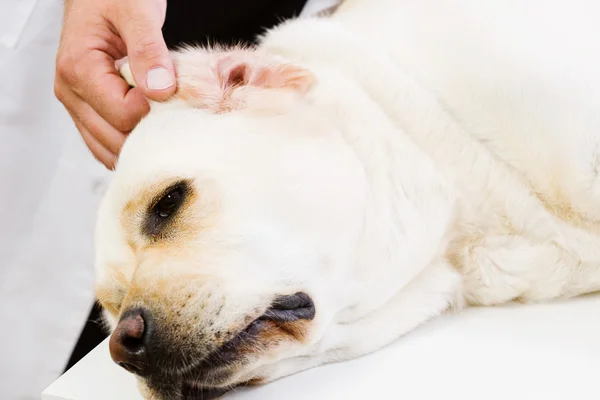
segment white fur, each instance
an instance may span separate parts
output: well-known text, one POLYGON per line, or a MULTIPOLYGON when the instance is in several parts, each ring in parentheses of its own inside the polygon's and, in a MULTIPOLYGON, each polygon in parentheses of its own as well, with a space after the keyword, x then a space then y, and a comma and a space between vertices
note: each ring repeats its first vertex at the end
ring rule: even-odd
POLYGON ((318 80, 299 105, 283 115, 265 117, 246 111, 216 117, 177 102, 155 106, 125 145, 115 178, 101 210, 98 227, 98 281, 106 280, 105 264, 135 265, 124 244, 118 225, 119 209, 138 189, 163 176, 191 176, 216 182, 227 204, 220 236, 243 235, 243 257, 227 257, 217 268, 237 275, 267 274, 265 292, 279 290, 286 279, 313 295, 318 312, 307 344, 284 347, 235 375, 230 383, 260 377, 267 381, 327 362, 342 360, 376 350, 453 306, 468 304, 493 305, 515 300, 542 301, 600 290, 600 184, 597 172, 600 161, 600 13, 594 1, 442 0, 346 0, 332 19, 303 19, 286 23, 266 35, 260 49, 311 70, 318 80))

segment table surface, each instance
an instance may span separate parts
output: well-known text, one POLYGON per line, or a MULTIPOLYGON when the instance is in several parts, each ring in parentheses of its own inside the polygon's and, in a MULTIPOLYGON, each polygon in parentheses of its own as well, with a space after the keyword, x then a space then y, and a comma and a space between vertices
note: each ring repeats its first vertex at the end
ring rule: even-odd
MULTIPOLYGON (((355 360, 323 366, 291 376, 257 388, 235 390, 222 400, 307 399, 435 399, 459 396, 461 400, 500 399, 533 399, 558 400, 599 398, 600 356, 600 296, 590 296, 567 301, 535 305, 512 305, 504 307, 469 309, 457 315, 442 317, 423 326, 389 346, 374 353, 355 360)), ((133 377, 111 362, 106 340, 42 393, 42 400, 140 400, 133 377)))

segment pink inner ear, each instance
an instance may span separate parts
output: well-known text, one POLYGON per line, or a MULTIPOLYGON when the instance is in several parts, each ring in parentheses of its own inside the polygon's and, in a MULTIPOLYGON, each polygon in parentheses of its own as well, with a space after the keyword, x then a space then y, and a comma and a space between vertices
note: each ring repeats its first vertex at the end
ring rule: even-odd
POLYGON ((241 86, 247 83, 247 79, 246 79, 248 68, 247 64, 240 64, 231 69, 225 83, 225 88, 241 86))
POLYGON ((312 75, 306 70, 300 67, 275 61, 272 57, 267 56, 263 56, 251 51, 243 51, 239 50, 228 53, 217 62, 216 69, 217 76, 221 78, 225 85, 225 90, 235 87, 246 85, 264 89, 287 88, 300 92, 305 92, 313 81, 312 75))
POLYGON ((246 107, 256 103, 267 104, 264 100, 261 89, 288 89, 292 92, 305 93, 314 81, 311 73, 301 67, 283 63, 272 56, 264 55, 251 50, 237 49, 225 52, 213 53, 202 50, 193 49, 188 51, 176 54, 176 67, 178 78, 178 90, 175 96, 190 103, 195 107, 207 109, 220 113, 246 107))

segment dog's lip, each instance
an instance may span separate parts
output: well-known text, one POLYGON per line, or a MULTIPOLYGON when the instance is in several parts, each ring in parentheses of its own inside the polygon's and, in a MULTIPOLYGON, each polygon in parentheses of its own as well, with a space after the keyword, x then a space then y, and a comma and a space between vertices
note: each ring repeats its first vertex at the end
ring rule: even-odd
POLYGON ((261 314, 257 316, 247 325, 219 348, 210 354, 192 369, 205 374, 226 368, 234 361, 238 358, 238 351, 241 344, 257 339, 260 333, 271 323, 279 324, 293 322, 297 320, 311 320, 314 316, 314 305, 311 298, 300 291, 294 295, 284 296, 275 299, 272 305, 261 314))
POLYGON ((248 343, 251 341, 256 339, 258 335, 265 327, 265 321, 260 317, 254 320, 218 349, 210 354, 200 364, 196 365, 194 369, 205 374, 228 368, 233 362, 238 361, 240 346, 244 343, 248 343))
POLYGON ((243 382, 237 382, 231 383, 232 372, 230 368, 234 363, 240 361, 240 345, 244 346, 253 340, 258 339, 263 330, 273 324, 282 324, 302 320, 311 320, 314 316, 314 306, 311 299, 303 293, 277 298, 273 305, 257 316, 241 330, 219 348, 209 354, 197 364, 188 366, 184 371, 177 371, 181 384, 182 398, 188 400, 207 400, 219 398, 243 382), (226 388, 214 387, 220 385, 219 381, 223 384, 229 382, 226 388))
POLYGON ((227 343, 217 351, 211 354, 193 369, 199 374, 195 379, 182 380, 182 389, 183 399, 188 400, 206 400, 217 399, 224 395, 235 387, 243 384, 243 382, 231 383, 230 379, 232 371, 228 369, 233 361, 228 360, 227 354, 231 354, 232 359, 237 359, 237 350, 240 343, 253 337, 263 328, 264 320, 263 316, 255 319, 236 335, 227 343), (207 381, 213 383, 218 382, 230 382, 225 388, 206 386, 207 381))

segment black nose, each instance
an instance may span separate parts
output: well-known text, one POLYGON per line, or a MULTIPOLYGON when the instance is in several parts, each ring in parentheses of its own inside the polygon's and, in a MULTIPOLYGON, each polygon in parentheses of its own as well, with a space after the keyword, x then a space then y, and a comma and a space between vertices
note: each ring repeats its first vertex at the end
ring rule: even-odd
POLYGON ((109 343, 109 348, 113 361, 130 372, 140 375, 147 373, 149 368, 148 355, 146 344, 149 339, 150 328, 148 325, 148 319, 143 316, 148 313, 139 309, 134 309, 124 313, 116 328, 112 334, 109 343))

